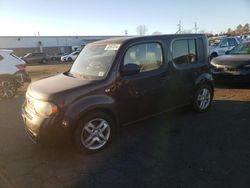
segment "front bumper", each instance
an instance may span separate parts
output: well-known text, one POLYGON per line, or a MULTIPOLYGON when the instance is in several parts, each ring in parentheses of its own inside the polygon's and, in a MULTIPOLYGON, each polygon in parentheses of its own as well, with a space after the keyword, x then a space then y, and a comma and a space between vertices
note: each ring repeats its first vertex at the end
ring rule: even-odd
POLYGON ((233 71, 220 71, 212 70, 213 78, 214 76, 215 81, 225 82, 236 83, 234 82, 241 83, 250 83, 250 70, 233 71))
POLYGON ((22 107, 22 117, 25 125, 24 126, 26 133, 33 143, 49 142, 57 140, 61 140, 63 138, 70 136, 70 131, 62 126, 62 120, 63 119, 58 116, 48 117, 42 117, 36 114, 31 110, 29 108, 26 101, 25 101, 22 107))

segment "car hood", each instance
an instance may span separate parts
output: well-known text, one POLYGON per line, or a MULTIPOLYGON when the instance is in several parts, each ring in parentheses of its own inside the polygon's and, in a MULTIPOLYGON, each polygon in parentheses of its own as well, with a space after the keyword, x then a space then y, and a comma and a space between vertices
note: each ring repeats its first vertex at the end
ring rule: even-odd
POLYGON ((64 74, 60 74, 55 76, 43 79, 35 82, 30 85, 28 89, 27 94, 36 99, 42 100, 45 101, 56 101, 57 103, 64 102, 66 98, 68 102, 69 100, 70 102, 70 98, 74 98, 74 94, 76 96, 80 96, 87 93, 89 91, 86 89, 82 89, 86 87, 87 87, 98 81, 80 79, 78 78, 71 77, 64 74))
POLYGON ((222 55, 224 56, 220 56, 213 59, 211 63, 214 64, 225 66, 229 66, 236 67, 248 64, 250 64, 250 55, 222 55))

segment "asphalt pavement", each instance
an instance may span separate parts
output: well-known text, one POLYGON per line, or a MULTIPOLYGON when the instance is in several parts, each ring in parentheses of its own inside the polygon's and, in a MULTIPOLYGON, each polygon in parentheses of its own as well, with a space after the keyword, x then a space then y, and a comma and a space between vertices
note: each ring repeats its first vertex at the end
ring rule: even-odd
POLYGON ((187 108, 172 112, 123 128, 111 145, 103 151, 89 155, 80 154, 70 145, 61 144, 53 147, 34 145, 27 137, 23 127, 20 109, 24 99, 25 88, 19 92, 18 96, 13 99, 0 101, 0 188, 59 187, 91 187, 95 188, 110 187, 139 187, 170 187, 179 188, 186 187, 194 188, 198 187, 227 188, 234 187, 241 188, 250 188, 250 88, 246 86, 239 86, 218 85, 215 93, 215 99, 211 109, 205 113, 196 113, 187 108))

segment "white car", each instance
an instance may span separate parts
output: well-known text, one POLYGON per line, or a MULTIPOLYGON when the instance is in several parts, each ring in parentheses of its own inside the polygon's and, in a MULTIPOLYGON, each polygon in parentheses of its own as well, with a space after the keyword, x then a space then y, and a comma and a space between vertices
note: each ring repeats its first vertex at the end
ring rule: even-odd
POLYGON ((210 59, 212 59, 218 56, 223 55, 224 55, 233 48, 241 43, 241 40, 237 37, 225 37, 223 38, 210 38, 209 41, 209 49, 210 59))
POLYGON ((25 69, 26 63, 21 59, 13 54, 13 50, 4 50, 0 49, 0 98, 3 99, 7 99, 11 98, 15 96, 17 92, 17 90, 22 84, 26 82, 30 82, 30 78, 27 73, 25 69))
POLYGON ((79 55, 80 51, 75 51, 71 53, 63 56, 61 56, 61 61, 64 62, 69 62, 74 61, 77 57, 79 55))

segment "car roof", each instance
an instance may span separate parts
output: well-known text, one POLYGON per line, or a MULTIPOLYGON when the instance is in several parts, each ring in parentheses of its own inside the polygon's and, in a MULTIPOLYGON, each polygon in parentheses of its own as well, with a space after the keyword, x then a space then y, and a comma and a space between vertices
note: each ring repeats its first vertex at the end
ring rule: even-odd
POLYGON ((105 44, 116 43, 121 44, 131 40, 135 40, 152 39, 152 40, 160 38, 177 38, 194 37, 199 37, 206 36, 206 34, 171 34, 165 35, 166 34, 162 35, 154 35, 142 36, 138 36, 122 37, 109 39, 97 41, 90 44, 105 44))

